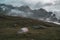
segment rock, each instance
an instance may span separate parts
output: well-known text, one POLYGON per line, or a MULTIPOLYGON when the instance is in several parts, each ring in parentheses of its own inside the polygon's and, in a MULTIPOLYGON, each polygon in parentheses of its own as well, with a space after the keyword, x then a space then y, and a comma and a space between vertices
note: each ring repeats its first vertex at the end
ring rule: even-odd
POLYGON ((37 29, 44 29, 48 27, 46 27, 41 25, 39 26, 32 26, 32 28, 37 29))

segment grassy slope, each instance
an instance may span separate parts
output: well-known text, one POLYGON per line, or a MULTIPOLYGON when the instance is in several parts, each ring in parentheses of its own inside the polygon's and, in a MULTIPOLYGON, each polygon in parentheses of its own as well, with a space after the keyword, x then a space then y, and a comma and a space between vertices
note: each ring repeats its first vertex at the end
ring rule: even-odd
POLYGON ((52 24, 54 23, 49 23, 41 21, 31 19, 27 18, 17 17, 11 17, 7 16, 9 17, 6 16, 2 18, 0 18, 0 40, 33 40, 31 39, 38 40, 60 40, 60 25, 52 24), (24 27, 22 26, 27 26, 29 29, 30 30, 29 33, 23 34, 21 34, 17 35, 16 33, 19 29, 20 27, 24 27), (49 27, 46 29, 33 29, 30 27, 34 25, 43 25, 49 27), (14 25, 16 22, 17 26, 15 27, 14 25))

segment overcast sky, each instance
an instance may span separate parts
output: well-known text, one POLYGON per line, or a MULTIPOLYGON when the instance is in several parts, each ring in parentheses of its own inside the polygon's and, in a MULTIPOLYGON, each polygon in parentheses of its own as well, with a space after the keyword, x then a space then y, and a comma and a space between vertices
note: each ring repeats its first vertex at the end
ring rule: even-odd
POLYGON ((15 6, 28 5, 29 6, 33 9, 37 9, 42 7, 48 10, 60 10, 60 0, 0 0, 0 3, 10 4, 15 6))
MULTIPOLYGON (((49 11, 59 11, 60 12, 60 0, 0 0, 0 3, 10 4, 14 6, 16 6, 27 5, 31 8, 34 9, 43 8, 49 11)), ((58 15, 60 16, 60 13, 57 14, 58 15)))

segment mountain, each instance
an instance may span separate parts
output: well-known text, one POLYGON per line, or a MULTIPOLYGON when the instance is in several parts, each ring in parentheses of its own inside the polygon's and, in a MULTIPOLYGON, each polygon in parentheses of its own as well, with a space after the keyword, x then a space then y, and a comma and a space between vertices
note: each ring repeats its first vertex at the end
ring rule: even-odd
POLYGON ((20 9, 19 10, 27 12, 31 11, 30 7, 28 6, 22 6, 18 8, 20 9))
POLYGON ((50 16, 51 16, 52 13, 47 12, 45 9, 41 8, 37 10, 35 10, 31 11, 35 14, 32 16, 36 17, 41 18, 46 18, 50 16))
POLYGON ((3 15, 7 15, 8 13, 9 12, 10 12, 13 7, 12 5, 0 4, 0 14, 3 15))
POLYGON ((42 18, 45 22, 45 20, 50 21, 57 21, 56 15, 54 14, 52 13, 54 12, 49 12, 42 8, 36 10, 32 10, 29 6, 26 6, 14 7, 12 5, 0 4, 0 14, 3 14, 11 16, 20 16, 30 18, 41 20, 42 18))

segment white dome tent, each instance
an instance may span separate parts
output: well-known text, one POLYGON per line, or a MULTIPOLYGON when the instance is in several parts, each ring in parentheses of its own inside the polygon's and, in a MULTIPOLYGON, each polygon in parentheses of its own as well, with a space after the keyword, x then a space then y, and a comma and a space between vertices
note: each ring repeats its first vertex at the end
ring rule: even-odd
POLYGON ((30 30, 26 27, 21 28, 17 33, 19 34, 22 33, 26 33, 30 30))

